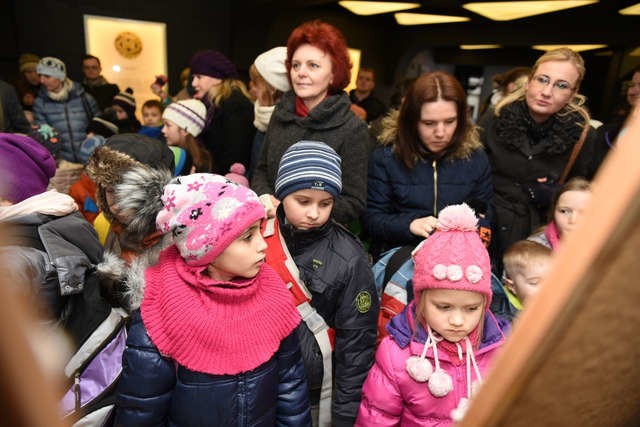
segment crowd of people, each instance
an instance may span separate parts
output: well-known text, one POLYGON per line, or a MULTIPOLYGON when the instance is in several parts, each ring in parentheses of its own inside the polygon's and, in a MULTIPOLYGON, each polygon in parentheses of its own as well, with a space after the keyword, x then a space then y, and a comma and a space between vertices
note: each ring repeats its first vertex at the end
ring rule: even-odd
POLYGON ((86 424, 127 426, 284 425, 298 426, 449 425, 461 419, 519 312, 532 299, 546 276, 554 253, 590 207, 590 182, 607 152, 613 148, 631 109, 640 102, 640 67, 633 72, 623 105, 612 120, 596 130, 579 89, 587 70, 581 56, 567 47, 546 52, 531 66, 514 69, 496 79, 497 88, 477 125, 471 120, 464 86, 450 73, 434 70, 409 81, 391 109, 375 96, 375 70, 361 66, 355 89, 346 94, 352 69, 344 36, 337 27, 315 19, 295 27, 285 44, 259 54, 249 69, 250 82, 243 82, 234 63, 215 49, 195 52, 184 75, 186 85, 177 97, 166 94, 161 76, 150 85, 158 99, 137 100, 132 90, 106 81, 97 56, 82 57, 83 82, 69 80, 65 61, 49 56, 21 55, 17 86, 0 81, 0 225, 9 232, 0 249, 0 262, 12 264, 19 293, 33 295, 41 320, 70 334, 72 353, 82 347, 114 309, 126 319, 120 344, 112 348, 109 366, 115 384, 104 389, 111 399, 88 398, 77 376, 69 412, 86 424), (381 314, 386 303, 371 267, 386 251, 404 246, 411 275, 400 292, 391 281, 384 292, 396 299, 395 312, 381 314), (68 189, 52 188, 52 179, 71 163, 82 172, 68 189))

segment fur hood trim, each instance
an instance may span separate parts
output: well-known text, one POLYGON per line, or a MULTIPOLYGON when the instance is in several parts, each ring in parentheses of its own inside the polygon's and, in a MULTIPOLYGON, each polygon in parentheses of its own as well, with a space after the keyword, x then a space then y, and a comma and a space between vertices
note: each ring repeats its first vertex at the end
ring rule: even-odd
MULTIPOLYGON (((456 149, 445 156, 444 160, 456 160, 469 158, 473 153, 479 149, 483 149, 476 126, 471 123, 470 129, 462 142, 456 149)), ((382 128, 378 140, 381 145, 386 146, 393 146, 397 139, 398 129, 399 109, 392 109, 382 120, 382 128)))
POLYGON ((143 239, 150 234, 156 231, 156 217, 163 207, 161 199, 165 185, 172 179, 172 175, 168 170, 162 169, 157 170, 141 165, 131 169, 122 175, 120 182, 113 187, 115 199, 120 210, 125 214, 130 213, 133 218, 126 228, 127 234, 135 239, 143 239))

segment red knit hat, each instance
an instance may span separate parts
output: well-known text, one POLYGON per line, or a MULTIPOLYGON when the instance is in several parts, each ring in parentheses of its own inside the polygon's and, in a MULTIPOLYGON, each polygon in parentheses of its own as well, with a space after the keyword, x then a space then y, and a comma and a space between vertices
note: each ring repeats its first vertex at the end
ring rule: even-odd
POLYGON ((490 304, 492 296, 491 285, 491 269, 489 255, 477 232, 477 225, 478 221, 472 209, 466 204, 448 206, 442 210, 438 218, 437 231, 421 243, 414 256, 415 267, 413 281, 415 295, 417 301, 422 291, 426 289, 448 289, 478 292, 486 296, 486 307, 490 304))
POLYGON ((145 289, 141 307, 142 319, 151 339, 161 353, 176 360, 179 364, 195 371, 216 375, 232 375, 251 370, 269 360, 278 349, 282 340, 292 333, 301 320, 289 291, 276 272, 265 263, 254 278, 221 283, 201 274, 201 268, 188 265, 174 245, 161 253, 157 264, 145 271, 145 289))

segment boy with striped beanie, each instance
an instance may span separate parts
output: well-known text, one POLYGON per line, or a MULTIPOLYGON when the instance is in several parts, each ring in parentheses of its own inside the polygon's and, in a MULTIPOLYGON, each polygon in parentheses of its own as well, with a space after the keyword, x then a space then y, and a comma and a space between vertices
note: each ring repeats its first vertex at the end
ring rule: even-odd
POLYGON ((276 218, 263 224, 263 235, 268 246, 266 261, 278 272, 285 282, 291 284, 290 290, 304 321, 299 330, 312 407, 318 409, 317 425, 353 425, 360 402, 362 385, 373 362, 376 342, 379 302, 367 254, 358 240, 347 230, 331 218, 335 199, 342 190, 341 157, 326 143, 317 141, 301 141, 288 148, 281 159, 275 184, 275 195, 281 202, 276 210, 276 218))

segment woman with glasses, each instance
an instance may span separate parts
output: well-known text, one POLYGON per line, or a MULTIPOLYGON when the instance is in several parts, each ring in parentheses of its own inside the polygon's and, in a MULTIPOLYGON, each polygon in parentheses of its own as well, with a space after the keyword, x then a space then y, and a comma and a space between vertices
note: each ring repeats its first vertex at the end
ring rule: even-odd
POLYGON ((500 271, 503 251, 516 241, 526 238, 532 231, 546 222, 546 215, 556 184, 562 176, 576 145, 583 135, 586 125, 585 140, 569 172, 569 176, 583 176, 591 179, 596 167, 593 157, 595 142, 595 131, 589 127, 589 114, 584 106, 585 98, 578 92, 585 73, 584 61, 579 54, 565 47, 545 52, 535 63, 527 84, 498 103, 493 114, 486 114, 480 124, 482 141, 486 149, 492 167, 496 224, 492 241, 492 255, 495 267, 500 271))

